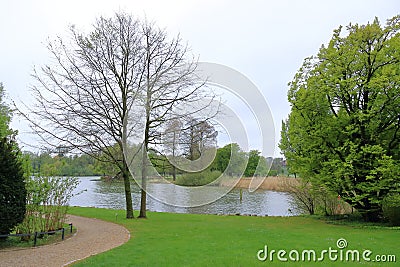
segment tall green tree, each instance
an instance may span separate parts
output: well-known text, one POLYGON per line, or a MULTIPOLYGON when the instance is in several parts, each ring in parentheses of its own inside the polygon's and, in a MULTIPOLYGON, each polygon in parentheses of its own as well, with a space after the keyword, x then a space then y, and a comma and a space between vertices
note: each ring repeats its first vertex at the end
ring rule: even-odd
POLYGON ((305 179, 310 179, 314 185, 321 185, 338 194, 360 212, 367 221, 379 220, 382 210, 382 200, 388 194, 398 194, 400 189, 400 16, 395 16, 382 27, 378 19, 365 25, 350 24, 344 32, 342 26, 335 30, 331 40, 327 46, 322 46, 317 56, 307 58, 291 83, 288 96, 292 108, 288 120, 283 123, 280 147, 285 155, 291 172, 298 173, 305 179))
POLYGON ((260 153, 260 151, 256 150, 250 150, 248 154, 248 161, 244 174, 246 177, 250 177, 254 175, 256 172, 256 170, 261 158, 260 153))
POLYGON ((232 143, 224 146, 224 147, 217 149, 216 155, 211 167, 211 170, 217 170, 230 176, 239 176, 243 175, 246 167, 247 161, 247 157, 245 151, 244 153, 237 143, 232 143))
POLYGON ((26 206, 25 202, 26 198, 26 192, 24 180, 24 174, 22 166, 22 161, 18 147, 14 139, 16 133, 9 128, 9 123, 11 119, 11 112, 7 105, 4 102, 4 90, 2 85, 0 82, 0 234, 9 234, 10 230, 19 223, 23 221, 25 214, 26 206))

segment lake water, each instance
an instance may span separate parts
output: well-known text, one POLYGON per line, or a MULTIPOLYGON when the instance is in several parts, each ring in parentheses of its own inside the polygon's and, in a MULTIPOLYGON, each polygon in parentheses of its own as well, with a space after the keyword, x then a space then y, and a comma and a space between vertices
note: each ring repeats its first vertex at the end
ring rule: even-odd
MULTIPOLYGON (((193 207, 193 201, 194 189, 186 187, 181 187, 166 183, 149 183, 147 187, 149 194, 147 200, 147 207, 149 211, 184 213, 211 214, 234 214, 267 216, 289 216, 294 215, 293 208, 290 203, 292 198, 289 193, 261 190, 251 193, 244 189, 242 191, 242 201, 240 201, 240 193, 239 189, 234 189, 227 193, 225 188, 217 187, 208 187, 200 195, 205 197, 222 195, 224 196, 209 204, 193 207), (164 204, 165 202, 174 203, 179 203, 172 205, 164 204), (162 199, 161 201, 156 199, 162 199)), ((75 191, 81 193, 73 197, 70 201, 70 206, 94 207, 116 209, 125 209, 125 202, 124 187, 122 182, 113 182, 93 181, 99 179, 99 177, 79 177, 80 183, 75 191)), ((139 209, 140 201, 140 188, 132 184, 132 196, 135 211, 139 209)), ((198 194, 195 198, 199 198, 198 194)))

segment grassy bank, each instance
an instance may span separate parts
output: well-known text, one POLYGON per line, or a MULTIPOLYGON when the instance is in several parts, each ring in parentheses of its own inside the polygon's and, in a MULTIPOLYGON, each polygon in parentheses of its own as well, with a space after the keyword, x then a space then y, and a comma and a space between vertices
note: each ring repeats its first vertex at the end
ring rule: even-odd
MULTIPOLYGON (((115 249, 87 259, 75 265, 78 266, 268 266, 276 264, 282 266, 290 265, 303 266, 315 265, 342 266, 376 266, 378 262, 367 262, 363 261, 359 263, 338 261, 330 261, 326 254, 324 262, 311 263, 307 262, 279 262, 276 258, 276 253, 272 262, 268 259, 264 262, 260 262, 256 256, 258 251, 268 245, 269 250, 297 250, 301 252, 306 249, 312 249, 319 253, 323 250, 337 249, 336 242, 339 238, 345 238, 348 243, 347 249, 363 251, 367 249, 372 250, 371 259, 380 254, 395 254, 400 262, 400 251, 399 247, 400 233, 399 228, 391 228, 368 226, 333 225, 321 220, 305 217, 257 217, 204 215, 157 213, 149 212, 148 219, 137 219, 129 220, 123 219, 124 211, 88 208, 74 208, 69 209, 71 214, 96 218, 121 224, 125 226, 131 233, 131 239, 125 244, 115 249)), ((381 266, 396 266, 396 263, 382 263, 381 266)))

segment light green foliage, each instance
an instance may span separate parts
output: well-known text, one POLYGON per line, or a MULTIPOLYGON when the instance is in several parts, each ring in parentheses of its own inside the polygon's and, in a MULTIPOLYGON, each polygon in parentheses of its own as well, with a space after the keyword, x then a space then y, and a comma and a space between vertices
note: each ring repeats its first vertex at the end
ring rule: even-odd
POLYGON ((257 150, 250 150, 249 154, 248 155, 248 162, 245 171, 244 175, 247 177, 250 177, 254 175, 256 171, 256 169, 260 160, 260 152, 257 150))
POLYGON ((16 132, 10 129, 9 126, 11 119, 12 112, 5 102, 5 91, 3 86, 1 82, 0 84, 0 137, 11 136, 15 135, 17 133, 16 132))
POLYGON ((24 174, 24 178, 26 179, 32 175, 33 173, 33 169, 30 157, 30 155, 25 153, 20 153, 19 156, 22 167, 24 174))
MULTIPOLYGON (((271 171, 271 165, 268 160, 263 156, 260 155, 259 161, 256 169, 254 175, 257 176, 268 176, 270 171, 271 171)), ((250 162, 250 157, 249 160, 250 162)))
POLYGON ((247 161, 247 157, 246 153, 241 150, 240 146, 236 143, 232 143, 225 146, 217 150, 216 157, 211 167, 212 170, 217 170, 226 174, 230 176, 239 176, 243 175, 246 165, 247 161))
POLYGON ((268 158, 266 164, 264 164, 264 169, 270 168, 269 169, 268 176, 274 176, 285 175, 286 171, 286 166, 285 166, 283 158, 268 158))
MULTIPOLYGON (((166 156, 156 153, 152 150, 150 150, 148 154, 148 156, 153 167, 154 168, 148 168, 151 173, 150 175, 152 175, 156 176, 160 175, 164 177, 173 175, 173 165, 171 164, 166 156)), ((140 170, 138 170, 138 175, 140 172, 140 170)))
POLYGON ((67 177, 35 177, 31 176, 25 180, 27 193, 26 208, 26 213, 24 221, 19 225, 17 226, 16 231, 19 233, 32 233, 38 231, 49 231, 58 229, 63 226, 68 207, 68 203, 73 194, 72 193, 77 186, 79 182, 77 178, 67 177))
MULTIPOLYGON (((245 177, 260 176, 267 176, 269 173, 270 165, 274 165, 272 164, 278 160, 274 158, 273 162, 269 162, 266 158, 262 156, 260 151, 256 150, 251 150, 247 153, 248 161, 244 174, 245 177)), ((275 169, 274 167, 273 170, 276 170, 276 168, 279 168, 278 163, 275 169)), ((275 172, 278 173, 278 171, 275 172)))
POLYGON ((107 176, 115 178, 121 178, 122 176, 117 164, 111 163, 107 161, 107 157, 103 155, 99 155, 99 160, 95 160, 93 167, 93 172, 96 174, 103 176, 107 176))
POLYGON ((366 220, 378 220, 382 210, 382 200, 389 193, 399 194, 400 185, 400 27, 400 15, 389 20, 384 28, 377 19, 366 25, 348 25, 346 37, 341 27, 335 31, 327 47, 322 46, 317 56, 307 58, 291 83, 288 95, 292 108, 288 120, 282 123, 282 138, 280 146, 286 157, 291 173, 297 173, 305 179, 309 179, 314 184, 323 185, 330 191, 341 195, 343 199, 361 212, 366 220))
POLYGON ((23 158, 26 166, 23 168, 25 169, 34 175, 39 176, 93 176, 103 174, 104 168, 99 167, 100 163, 93 158, 87 155, 73 155, 69 156, 65 155, 59 155, 53 156, 48 153, 35 154, 30 152, 24 152, 23 158))
POLYGON ((252 150, 248 152, 244 152, 237 143, 232 143, 218 149, 214 160, 211 166, 211 170, 217 170, 229 176, 240 176, 242 175, 247 177, 256 176, 265 176, 270 175, 275 176, 284 172, 283 162, 283 158, 266 158, 262 156, 260 151, 256 150, 252 150))

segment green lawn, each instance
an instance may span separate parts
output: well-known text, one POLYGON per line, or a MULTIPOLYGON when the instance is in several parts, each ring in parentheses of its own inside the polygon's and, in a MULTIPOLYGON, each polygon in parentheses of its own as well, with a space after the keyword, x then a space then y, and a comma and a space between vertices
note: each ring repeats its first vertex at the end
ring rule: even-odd
MULTIPOLYGON (((364 250, 371 250, 370 260, 375 259, 376 254, 394 254, 397 258, 397 265, 400 260, 400 228, 370 227, 335 225, 329 224, 322 220, 306 217, 258 217, 203 215, 160 213, 148 212, 148 219, 135 219, 131 220, 123 219, 124 211, 101 209, 72 207, 68 213, 77 215, 97 218, 122 224, 131 232, 131 238, 126 244, 107 252, 89 258, 76 264, 76 266, 269 266, 273 265, 288 266, 307 266, 311 265, 338 266, 377 266, 377 262, 358 262, 330 261, 327 253, 323 262, 293 261, 281 262, 277 259, 275 254, 272 263, 269 258, 263 262, 257 260, 257 252, 267 244, 269 250, 284 250, 288 253, 292 250, 298 250, 300 259, 303 250, 316 250, 318 259, 322 250, 337 249, 336 241, 340 238, 346 239, 348 243, 347 248, 343 249, 344 254, 347 250, 359 250, 361 258, 364 250), (119 214, 116 222, 116 213, 119 214)), ((379 264, 379 266, 396 266, 396 263, 386 263, 379 264)), ((287 253, 284 257, 289 258, 287 253)), ((295 252, 291 255, 295 257, 295 252)))

